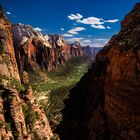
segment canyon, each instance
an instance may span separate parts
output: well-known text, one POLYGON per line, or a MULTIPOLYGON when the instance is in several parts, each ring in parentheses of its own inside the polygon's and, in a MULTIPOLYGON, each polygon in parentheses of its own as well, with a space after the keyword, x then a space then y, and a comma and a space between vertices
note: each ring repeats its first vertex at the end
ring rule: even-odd
MULTIPOLYGON (((119 33, 113 36, 109 42, 101 49, 97 48, 91 48, 88 46, 82 47, 79 42, 69 43, 61 36, 56 34, 50 35, 44 35, 29 25, 21 24, 11 24, 4 14, 2 8, 0 8, 0 140, 9 140, 13 139, 22 140, 52 140, 50 139, 63 140, 140 140, 140 89, 140 35, 140 3, 137 3, 130 13, 126 15, 124 19, 121 23, 121 29, 119 33), (81 58, 89 54, 94 60, 88 70, 76 85, 72 86, 67 96, 64 100, 65 107, 61 110, 62 114, 62 120, 56 125, 56 129, 53 129, 52 125, 49 121, 44 108, 39 104, 38 100, 34 94, 34 90, 30 83, 31 82, 30 77, 31 74, 35 76, 37 71, 42 71, 48 74, 52 72, 57 72, 59 68, 72 59, 77 57, 81 58), (57 138, 55 134, 59 135, 57 138)), ((63 92, 60 89, 56 92, 63 92)))

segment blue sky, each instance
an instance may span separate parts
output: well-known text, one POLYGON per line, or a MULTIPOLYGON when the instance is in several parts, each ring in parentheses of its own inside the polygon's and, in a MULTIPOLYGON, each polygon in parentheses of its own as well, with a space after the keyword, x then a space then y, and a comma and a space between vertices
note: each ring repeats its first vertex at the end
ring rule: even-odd
POLYGON ((136 2, 139 2, 139 0, 39 0, 1 0, 0 4, 1 3, 9 19, 13 23, 21 23, 28 24, 39 30, 44 34, 53 34, 53 33, 62 35, 69 41, 76 41, 74 40, 80 41, 83 45, 87 45, 87 44, 98 47, 102 46, 110 39, 112 35, 117 33, 120 29, 120 22, 128 12, 132 9, 136 2))

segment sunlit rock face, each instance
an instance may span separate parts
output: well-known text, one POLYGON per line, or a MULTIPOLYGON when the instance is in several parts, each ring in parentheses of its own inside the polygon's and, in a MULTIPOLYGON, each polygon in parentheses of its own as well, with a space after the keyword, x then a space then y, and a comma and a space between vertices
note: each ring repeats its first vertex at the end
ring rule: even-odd
POLYGON ((16 62, 14 50, 13 45, 12 32, 12 28, 11 24, 10 24, 5 16, 4 16, 2 11, 0 9, 0 72, 4 75, 8 77, 12 76, 14 77, 18 80, 19 80, 19 76, 16 62))
POLYGON ((82 140, 86 139, 91 140, 140 140, 140 76, 140 3, 138 3, 130 13, 126 16, 122 22, 121 31, 117 35, 113 36, 109 42, 97 55, 95 61, 92 65, 88 72, 84 75, 79 83, 71 90, 70 99, 66 101, 66 107, 63 111, 63 120, 64 120, 58 128, 58 132, 60 135, 61 139, 65 139, 82 140))
POLYGON ((19 24, 15 24, 17 25, 13 25, 13 30, 15 49, 16 57, 18 64, 19 71, 24 71, 22 70, 30 71, 28 70, 34 71, 39 68, 40 68, 44 69, 48 71, 57 70, 59 66, 63 64, 66 60, 72 57, 78 56, 82 56, 83 54, 83 52, 81 46, 76 45, 72 44, 69 44, 64 40, 62 36, 56 35, 43 35, 38 31, 37 31, 29 25, 19 24))
MULTIPOLYGON (((24 71, 22 71, 22 75, 23 76, 19 76, 21 73, 19 73, 18 68, 18 64, 15 57, 15 52, 13 42, 12 26, 5 16, 1 8, 0 9, 0 140, 9 140, 13 139, 18 140, 33 140, 37 137, 39 139, 45 139, 50 140, 50 139, 53 135, 47 119, 44 112, 35 101, 34 97, 32 95, 32 90, 30 86, 28 84, 29 80, 28 79, 28 74, 24 71), (22 81, 23 85, 20 85, 22 81)), ((29 38, 25 36, 22 41, 25 42, 29 38)), ((33 50, 29 51, 33 53, 34 49, 32 45, 32 49, 33 50)))

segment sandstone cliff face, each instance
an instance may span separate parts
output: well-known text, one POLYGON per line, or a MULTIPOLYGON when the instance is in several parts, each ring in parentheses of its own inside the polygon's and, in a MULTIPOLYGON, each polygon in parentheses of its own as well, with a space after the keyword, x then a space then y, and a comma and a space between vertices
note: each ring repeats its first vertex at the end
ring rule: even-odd
POLYGON ((66 101, 66 108, 63 112, 63 121, 59 127, 58 130, 61 139, 65 139, 82 140, 86 139, 91 140, 139 140, 140 138, 140 87, 140 23, 140 3, 138 3, 131 12, 127 15, 122 23, 122 28, 118 35, 113 36, 107 45, 97 54, 96 59, 92 66, 87 73, 83 76, 81 80, 76 87, 71 90, 70 99, 66 101))
POLYGON ((28 84, 28 78, 27 73, 23 71, 22 74, 21 78, 20 78, 16 60, 15 55, 13 43, 12 27, 11 25, 3 14, 3 12, 0 8, 0 139, 5 140, 17 139, 18 140, 29 140, 34 139, 38 136, 38 139, 47 139, 49 140, 53 135, 47 119, 43 111, 36 102, 36 101, 32 96, 32 92, 31 88, 28 84), (22 81, 23 85, 20 85, 22 81))
POLYGON ((12 27, 11 25, 3 14, 1 10, 0 12, 0 72, 4 74, 4 75, 9 77, 11 76, 15 77, 15 79, 19 80, 19 76, 16 62, 15 57, 13 45, 12 34, 11 29, 12 31, 12 27))
POLYGON ((60 65, 61 65, 68 59, 75 56, 82 56, 83 54, 83 52, 81 46, 79 46, 72 44, 68 44, 61 36, 57 35, 47 35, 43 36, 40 32, 34 30, 31 26, 27 25, 19 24, 15 24, 17 25, 13 25, 14 42, 15 46, 16 58, 18 63, 19 69, 19 71, 23 71, 24 70, 28 71, 30 70, 34 71, 38 68, 40 68, 44 69, 48 71, 57 70, 60 65))

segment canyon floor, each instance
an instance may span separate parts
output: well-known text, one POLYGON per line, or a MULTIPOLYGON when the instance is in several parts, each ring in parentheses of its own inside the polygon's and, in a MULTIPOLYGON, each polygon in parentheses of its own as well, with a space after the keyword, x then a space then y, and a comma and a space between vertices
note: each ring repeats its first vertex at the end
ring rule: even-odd
POLYGON ((49 121, 52 129, 54 132, 57 126, 62 120, 62 115, 61 111, 65 108, 64 100, 69 98, 69 91, 75 86, 77 82, 79 82, 81 78, 87 71, 91 64, 91 56, 78 56, 73 58, 72 58, 69 60, 63 65, 59 67, 57 71, 47 72, 46 74, 46 72, 42 70, 38 71, 35 73, 30 72, 29 75, 30 84, 32 87, 34 96, 37 100, 38 103, 42 106, 49 121))

